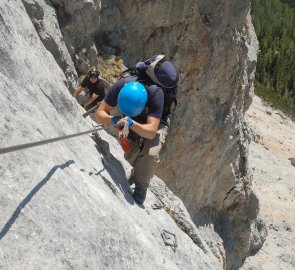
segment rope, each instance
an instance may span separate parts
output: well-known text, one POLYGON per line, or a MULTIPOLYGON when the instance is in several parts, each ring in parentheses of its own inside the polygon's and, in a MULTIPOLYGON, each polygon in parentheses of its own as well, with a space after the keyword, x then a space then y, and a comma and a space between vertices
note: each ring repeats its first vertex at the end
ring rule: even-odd
POLYGON ((5 154, 10 152, 14 152, 20 150, 26 149, 38 146, 55 142, 67 139, 84 135, 89 133, 96 132, 101 129, 103 128, 101 127, 103 126, 99 125, 94 128, 94 129, 78 133, 74 134, 68 135, 63 136, 50 139, 43 140, 41 141, 35 142, 19 145, 2 148, 0 148, 0 155, 5 154))

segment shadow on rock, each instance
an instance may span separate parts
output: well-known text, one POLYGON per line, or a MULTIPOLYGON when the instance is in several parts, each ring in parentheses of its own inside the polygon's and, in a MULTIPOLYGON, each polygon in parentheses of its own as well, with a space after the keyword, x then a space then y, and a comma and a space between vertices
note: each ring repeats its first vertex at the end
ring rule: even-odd
POLYGON ((108 180, 103 174, 102 176, 102 170, 101 170, 95 174, 99 175, 110 188, 115 195, 118 196, 118 192, 117 188, 112 184, 115 183, 122 193, 125 199, 128 203, 133 205, 135 202, 131 195, 132 191, 129 186, 128 181, 125 174, 125 171, 120 161, 111 154, 109 147, 109 142, 105 141, 98 136, 95 136, 94 140, 96 143, 96 147, 99 152, 103 155, 102 160, 103 165, 106 170, 111 177, 113 181, 108 180))
POLYGON ((22 209, 26 207, 26 206, 36 194, 50 179, 53 175, 57 169, 63 169, 70 166, 72 164, 76 162, 74 160, 70 160, 65 163, 60 165, 55 165, 49 172, 32 190, 22 201, 17 207, 15 211, 14 211, 12 215, 6 223, 3 228, 0 232, 0 240, 5 236, 18 217, 21 212, 22 209))

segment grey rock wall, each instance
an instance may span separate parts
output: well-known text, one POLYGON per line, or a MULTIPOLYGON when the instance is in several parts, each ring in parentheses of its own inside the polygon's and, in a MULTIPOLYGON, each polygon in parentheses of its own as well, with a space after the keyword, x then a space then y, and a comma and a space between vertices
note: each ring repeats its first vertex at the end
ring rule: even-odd
MULTIPOLYGON (((251 1, 204 1, 188 0, 142 1, 120 0, 98 1, 39 0, 22 0, 13 5, 11 1, 1 4, 1 72, 3 93, 1 99, 3 105, 2 132, 2 145, 16 144, 22 139, 34 140, 64 134, 91 127, 90 123, 80 118, 81 110, 69 93, 77 77, 74 66, 80 74, 90 66, 99 64, 97 54, 103 53, 122 56, 127 66, 156 53, 164 53, 174 61, 181 74, 177 109, 171 123, 170 134, 162 156, 162 162, 157 173, 172 191, 182 199, 191 217, 200 230, 194 227, 187 214, 169 204, 170 192, 164 208, 173 219, 164 219, 162 215, 149 217, 155 221, 154 227, 144 211, 138 217, 130 212, 128 203, 132 200, 125 185, 124 170, 129 170, 117 148, 116 142, 106 135, 107 140, 112 142, 105 151, 88 139, 65 143, 62 147, 58 145, 17 155, 11 154, 2 167, 3 182, 2 199, 5 215, 1 218, 3 243, 0 254, 3 259, 2 267, 20 265, 19 259, 37 253, 38 248, 43 250, 39 262, 26 261, 27 268, 42 264, 48 265, 48 270, 55 262, 60 268, 69 267, 80 268, 84 265, 93 268, 103 264, 104 269, 114 269, 143 266, 146 262, 155 260, 150 269, 159 268, 164 263, 163 269, 219 269, 211 253, 215 254, 223 268, 238 269, 247 256, 256 252, 263 243, 263 222, 257 219, 259 203, 251 188, 252 177, 248 170, 248 150, 249 138, 243 115, 251 103, 252 85, 256 61, 257 42, 249 13, 251 1), (157 238, 156 231, 168 221, 180 226, 181 246, 186 245, 176 256, 153 246, 157 238), (40 200, 35 196, 59 169, 66 172, 56 178, 63 183, 63 189, 55 183, 40 200), (115 236, 109 225, 120 226, 126 230, 135 220, 144 228, 134 239, 131 228, 115 236), (111 253, 119 258, 111 268, 109 257, 111 253), (29 238, 32 250, 24 247, 24 241, 29 238), (7 256, 14 243, 17 247, 14 254, 7 256), (78 246, 82 247, 84 252, 77 260, 78 246), (32 213, 25 212, 34 201, 32 213), (23 160, 17 168, 12 167, 19 159, 23 160), (108 154, 108 148, 115 149, 116 154, 108 154), (45 163, 38 157, 41 151, 44 155, 45 163), (146 223, 157 230, 146 230, 146 223), (36 176, 32 176, 32 168, 37 168, 36 176), (45 211, 38 205, 43 205, 51 211, 45 211), (87 252, 91 254, 90 261, 85 258, 87 252), (93 231, 101 232, 93 239, 93 231), (87 230, 83 224, 83 220, 87 220, 87 230), (68 238, 75 239, 68 245, 68 238), (15 20, 11 14, 20 16, 15 20), (19 185, 12 184, 16 178, 19 185), (102 169, 107 175, 99 174, 102 169), (100 246, 107 246, 103 252, 100 246), (161 254, 154 260, 154 254, 161 254), (26 172, 22 181, 22 171, 26 172), (112 201, 113 206, 105 206, 112 201), (20 93, 19 88, 27 90, 20 93), (33 229, 36 222, 37 232, 33 229), (48 174, 42 177, 46 169, 48 174), (140 241, 147 238, 152 241, 140 241), (56 218, 52 219, 51 212, 56 218)), ((162 190, 162 183, 151 187, 156 197, 166 202, 156 189, 162 190)))
POLYGON ((170 134, 162 156, 162 162, 157 173, 184 202, 196 224, 203 226, 212 224, 224 242, 227 258, 227 268, 239 268, 246 256, 256 252, 264 242, 260 237, 256 218, 260 203, 251 189, 251 174, 248 170, 248 148, 249 140, 243 114, 250 105, 256 61, 257 41, 250 17, 250 1, 168 1, 102 1, 100 37, 102 35, 117 52, 122 54, 127 64, 133 64, 156 53, 164 53, 174 61, 178 67, 181 75, 177 110, 171 124, 170 134))
MULTIPOLYGON (((223 269, 202 238, 197 244, 182 230, 178 227, 175 221, 165 210, 152 208, 158 199, 150 191, 144 208, 135 204, 126 181, 126 175, 130 174, 130 168, 124 160, 122 151, 115 139, 101 130, 95 142, 90 136, 85 136, 15 152, 0 155, 0 269, 168 269, 223 269), (163 239, 164 230, 173 233, 177 239, 177 247, 166 245, 163 239)), ((22 1, 9 1, 0 1, 0 114, 0 148, 48 139, 92 129, 92 120, 81 117, 83 110, 68 91, 67 79, 63 70, 43 38, 38 30, 32 22, 32 11, 35 5, 24 5, 22 1)), ((38 2, 35 7, 42 6, 45 14, 51 11, 53 6, 38 2)), ((57 18, 48 16, 45 24, 54 25, 57 18)), ((186 214, 183 222, 193 224, 186 214)), ((200 234, 195 226, 192 230, 196 236, 200 234)), ((186 212, 179 206, 180 211, 186 212)))
POLYGON ((63 71, 67 79, 67 85, 70 91, 73 92, 76 86, 77 74, 75 69, 74 64, 64 41, 64 37, 60 29, 55 9, 50 1, 38 0, 23 0, 23 3, 30 18, 42 42, 45 47, 53 56, 55 60, 63 71))
POLYGON ((70 0, 47 0, 55 8, 61 32, 62 32, 64 40, 70 55, 74 61, 76 69, 80 73, 85 73, 90 66, 97 66, 98 62, 97 49, 94 43, 93 34, 95 32, 99 29, 101 1, 97 0, 86 0, 88 1, 78 0, 74 2, 70 0))

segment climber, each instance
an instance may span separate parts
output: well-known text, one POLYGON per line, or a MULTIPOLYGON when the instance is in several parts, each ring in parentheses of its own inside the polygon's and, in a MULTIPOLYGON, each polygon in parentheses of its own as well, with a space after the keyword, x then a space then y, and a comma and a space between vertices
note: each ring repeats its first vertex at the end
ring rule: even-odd
POLYGON ((170 105, 176 101, 176 86, 179 78, 178 73, 173 64, 162 55, 157 55, 143 62, 139 62, 136 67, 128 70, 130 76, 119 79, 112 87, 100 105, 96 113, 96 121, 102 124, 115 126, 128 125, 130 130, 128 137, 131 151, 125 152, 125 157, 129 163, 133 166, 133 174, 129 180, 129 184, 135 183, 135 188, 132 196, 137 203, 141 204, 145 201, 148 185, 160 161, 159 157, 159 153, 164 143, 168 131, 170 110, 170 105), (110 110, 116 106, 124 116, 110 116, 110 110))
POLYGON ((96 67, 91 67, 88 71, 88 75, 84 78, 81 84, 76 90, 74 94, 75 98, 80 95, 82 91, 85 91, 87 86, 89 93, 89 98, 84 101, 82 105, 85 108, 91 108, 95 106, 95 105, 103 100, 105 96, 105 88, 103 80, 99 79, 100 72, 99 71, 96 67))

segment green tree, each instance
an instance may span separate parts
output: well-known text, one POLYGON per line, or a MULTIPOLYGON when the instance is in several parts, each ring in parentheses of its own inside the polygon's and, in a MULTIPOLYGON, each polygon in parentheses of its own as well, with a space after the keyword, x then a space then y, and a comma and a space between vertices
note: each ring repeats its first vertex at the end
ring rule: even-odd
POLYGON ((258 55, 257 72, 256 70, 255 92, 263 98, 271 102, 282 110, 295 117, 295 30, 295 0, 253 0, 252 11, 253 22, 260 45, 260 51, 258 55))

